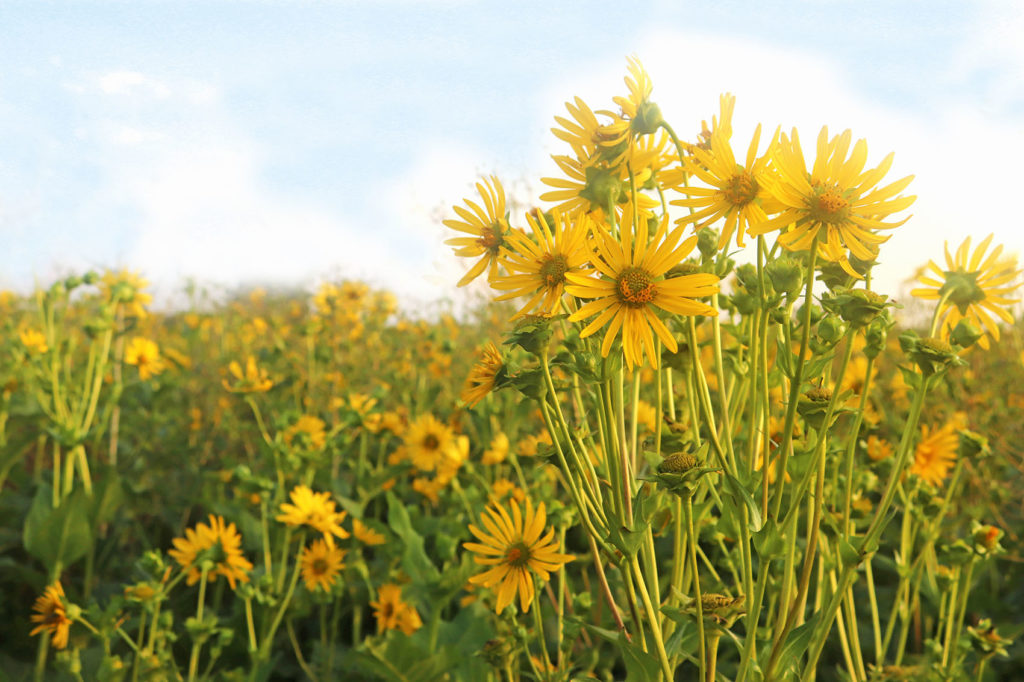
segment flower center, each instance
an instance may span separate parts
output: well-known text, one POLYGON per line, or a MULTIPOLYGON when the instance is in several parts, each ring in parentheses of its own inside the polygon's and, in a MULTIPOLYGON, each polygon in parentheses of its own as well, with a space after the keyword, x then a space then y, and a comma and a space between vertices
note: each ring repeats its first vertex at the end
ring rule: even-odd
POLYGON ((328 565, 327 561, 323 558, 318 558, 313 561, 311 565, 312 571, 315 575, 325 575, 328 571, 328 565))
POLYGON ((812 218, 817 222, 829 224, 838 224, 844 222, 849 218, 850 210, 850 203, 836 186, 825 186, 819 185, 814 188, 814 196, 808 200, 808 205, 812 218))
POLYGON ((739 207, 745 206, 754 200, 759 189, 758 184, 751 173, 745 170, 732 176, 727 182, 722 191, 725 200, 734 206, 739 207))
POLYGON ((530 557, 530 549, 524 543, 520 542, 511 546, 507 551, 504 558, 504 562, 509 566, 513 568, 522 568, 528 565, 530 557))
POLYGON ((617 289, 621 302, 632 308, 641 308, 652 302, 657 290, 649 273, 639 268, 628 268, 620 274, 617 283, 617 289))
POLYGON ((504 243, 503 231, 499 222, 494 224, 481 228, 481 236, 476 240, 479 245, 487 251, 493 254, 497 254, 504 243))
POLYGON ((439 444, 439 439, 433 434, 429 434, 424 437, 422 444, 425 449, 430 450, 434 450, 438 448, 439 444))
POLYGON ((547 287, 553 288, 565 282, 565 274, 568 269, 568 263, 566 257, 561 254, 553 255, 549 254, 544 256, 539 269, 539 273, 542 277, 547 287))

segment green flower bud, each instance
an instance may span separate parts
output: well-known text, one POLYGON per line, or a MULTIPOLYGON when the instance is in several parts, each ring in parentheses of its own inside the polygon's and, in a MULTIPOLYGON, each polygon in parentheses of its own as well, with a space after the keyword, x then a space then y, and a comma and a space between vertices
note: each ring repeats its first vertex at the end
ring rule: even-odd
POLYGON ((973 345, 983 336, 983 332, 974 323, 964 317, 957 323, 950 336, 951 342, 963 348, 967 348, 973 345))
POLYGON ((976 461, 985 458, 991 454, 989 443, 987 438, 975 432, 967 430, 961 430, 959 433, 959 439, 958 458, 976 461))
POLYGON ((837 318, 833 316, 829 315, 820 320, 817 327, 817 338, 823 343, 828 346, 836 345, 846 332, 846 325, 837 318))
POLYGON ((958 357, 955 351, 949 343, 939 338, 920 338, 912 331, 901 333, 900 340, 901 347, 908 356, 921 370, 926 377, 934 374, 965 363, 958 357))
POLYGON ((83 276, 82 280, 85 285, 93 285, 97 283, 100 279, 98 274, 93 271, 89 271, 83 276))
POLYGON ((709 259, 715 256, 718 251, 719 234, 711 228, 704 227, 697 232, 698 239, 697 246, 699 251, 705 259, 709 259))
POLYGON ((759 292, 760 288, 756 267, 753 264, 743 264, 736 268, 735 274, 740 285, 749 292, 755 294, 759 292))
POLYGON ((796 259, 785 257, 769 262, 765 268, 766 273, 775 291, 782 293, 791 298, 798 293, 803 283, 803 265, 796 259))
POLYGON ((820 429, 825 417, 829 403, 832 397, 832 390, 826 387, 815 387, 798 397, 797 410, 809 425, 817 430, 820 429))
POLYGON ((880 315, 871 321, 865 330, 865 346, 863 350, 866 357, 871 358, 875 358, 885 349, 888 330, 892 326, 892 322, 887 315, 880 315))
POLYGON ((864 327, 875 319, 888 307, 894 305, 886 296, 869 290, 861 289, 849 289, 842 287, 837 287, 830 293, 822 297, 822 306, 831 313, 838 315, 855 328, 864 327))
POLYGON ((630 123, 630 129, 638 135, 646 135, 656 133, 663 122, 662 114, 657 104, 649 101, 644 101, 639 106, 635 117, 630 123))

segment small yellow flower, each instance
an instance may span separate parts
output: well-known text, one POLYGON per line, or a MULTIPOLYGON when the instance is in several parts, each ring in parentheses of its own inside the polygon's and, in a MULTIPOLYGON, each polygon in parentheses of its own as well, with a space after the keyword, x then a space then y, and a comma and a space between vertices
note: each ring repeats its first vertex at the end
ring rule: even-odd
POLYGON ((244 374, 241 367, 237 361, 232 361, 227 368, 236 381, 233 385, 228 383, 227 378, 222 381, 224 388, 235 393, 252 393, 265 392, 271 389, 275 383, 268 377, 267 371, 258 366, 255 357, 251 355, 247 357, 244 374))
POLYGON ((41 354, 45 353, 49 350, 45 336, 41 331, 25 327, 19 330, 19 335, 22 345, 32 354, 41 354))
POLYGON ((544 428, 539 435, 531 434, 524 437, 517 445, 517 454, 520 456, 532 457, 537 456, 540 444, 553 445, 550 433, 544 428))
POLYGON ((335 512, 335 502, 330 499, 330 493, 326 492, 315 493, 309 487, 302 485, 297 485, 290 493, 291 504, 283 502, 280 506, 281 513, 276 517, 277 520, 294 527, 307 526, 321 533, 326 537, 336 536, 343 539, 349 537, 349 533, 339 526, 347 514, 345 511, 335 512))
POLYGON ((422 621, 416 609, 401 598, 401 588, 398 584, 388 583, 381 586, 378 590, 378 599, 369 603, 374 609, 374 614, 377 621, 377 629, 379 634, 386 630, 395 629, 401 630, 405 635, 411 635, 422 626, 422 621))
POLYGON ((369 546, 376 546, 386 543, 386 536, 364 524, 361 520, 353 518, 353 529, 352 533, 354 537, 362 543, 369 546))
POLYGON ((878 438, 875 434, 868 437, 866 445, 866 451, 869 458, 873 461, 881 461, 888 458, 893 454, 894 450, 893 446, 888 441, 878 438))
POLYGON ((284 431, 283 438, 286 444, 307 452, 316 452, 323 449, 326 443, 326 434, 324 421, 314 415, 302 415, 296 421, 284 431))
POLYGON ((31 637, 44 631, 51 635, 51 642, 56 649, 65 649, 68 643, 69 632, 72 621, 66 616, 65 595, 61 584, 59 580, 45 588, 44 593, 36 599, 33 609, 36 613, 31 616, 31 621, 37 624, 30 632, 31 637))
POLYGON ((325 592, 329 592, 340 571, 345 565, 343 561, 346 551, 337 547, 331 542, 326 542, 322 539, 317 539, 303 549, 300 558, 302 576, 307 589, 312 592, 321 587, 325 592))
POLYGON ((505 460, 508 454, 510 447, 510 443, 507 435, 503 432, 499 432, 493 437, 488 449, 484 451, 481 461, 482 464, 487 465, 497 464, 505 460))
POLYGON ((206 558, 214 562, 214 569, 208 573, 208 579, 213 583, 219 574, 227 579, 232 589, 235 589, 236 581, 245 583, 250 581, 248 573, 254 566, 243 556, 241 549, 241 537, 233 523, 226 525, 223 517, 209 514, 210 525, 199 522, 194 529, 186 529, 184 538, 173 538, 174 548, 167 553, 188 571, 187 581, 190 586, 201 579, 201 568, 199 564, 206 558))
POLYGON ((481 518, 484 531, 470 523, 469 530, 481 542, 467 542, 462 546, 475 554, 474 562, 490 568, 470 578, 471 583, 497 589, 496 612, 500 612, 512 602, 518 591, 521 610, 527 612, 534 598, 535 590, 533 573, 542 581, 548 581, 551 572, 557 571, 562 564, 574 560, 575 556, 558 553, 559 543, 554 537, 556 529, 548 528, 545 533, 546 513, 543 501, 534 511, 531 501, 527 498, 524 512, 516 502, 511 504, 511 514, 496 500, 487 508, 481 518))
POLYGON ((146 380, 163 372, 165 368, 165 364, 160 354, 159 348, 155 342, 150 339, 139 337, 133 337, 126 347, 124 359, 126 364, 136 366, 138 370, 140 379, 146 380))

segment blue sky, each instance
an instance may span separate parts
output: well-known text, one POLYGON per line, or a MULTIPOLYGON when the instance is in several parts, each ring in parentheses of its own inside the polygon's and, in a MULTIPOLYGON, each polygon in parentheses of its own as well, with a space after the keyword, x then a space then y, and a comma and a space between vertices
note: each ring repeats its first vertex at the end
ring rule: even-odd
POLYGON ((1022 179, 1018 160, 1024 157, 1024 49, 1015 45, 1024 33, 1024 12, 1011 2, 650 2, 505 3, 425 2, 0 2, 0 235, 0 287, 25 288, 87 267, 130 267, 152 279, 159 295, 170 296, 189 276, 210 284, 283 283, 309 286, 322 277, 361 277, 422 301, 451 296, 463 267, 448 252, 441 222, 482 173, 498 173, 524 203, 536 200, 539 176, 553 172, 548 155, 562 151, 548 130, 566 100, 577 94, 599 109, 621 92, 627 54, 639 55, 654 80, 654 96, 678 131, 694 131, 716 111, 718 92, 737 94, 736 145, 744 147, 754 124, 797 126, 807 140, 824 124, 867 138, 874 161, 895 150, 894 178, 914 172, 915 216, 883 249, 880 283, 892 293, 917 265, 942 255, 942 242, 995 231, 1008 248, 1024 254, 1024 226, 1011 205, 1022 179))

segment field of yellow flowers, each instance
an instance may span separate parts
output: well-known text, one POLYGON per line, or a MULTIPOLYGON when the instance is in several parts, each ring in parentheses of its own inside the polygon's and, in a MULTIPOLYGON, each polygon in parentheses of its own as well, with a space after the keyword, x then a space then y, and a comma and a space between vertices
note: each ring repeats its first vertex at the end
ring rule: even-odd
POLYGON ((919 314, 920 324, 896 326, 896 300, 872 288, 871 270, 890 233, 910 219, 912 177, 887 178, 893 155, 872 166, 865 141, 823 129, 810 146, 793 130, 732 140, 733 97, 687 142, 662 117, 644 67, 630 59, 625 93, 598 111, 576 97, 552 131, 567 146, 539 207, 516 215, 499 178, 485 178, 445 221, 451 247, 468 262, 460 285, 486 280, 496 299, 464 314, 410 315, 391 294, 354 281, 326 282, 311 295, 253 290, 223 303, 197 299, 186 311, 154 312, 145 280, 131 272, 84 273, 25 296, 0 296, 0 680, 196 680, 991 680, 1024 678, 1021 473, 1024 469, 1024 326, 1015 314, 1022 271, 991 237, 967 236, 961 245, 933 245, 905 304, 919 314))

